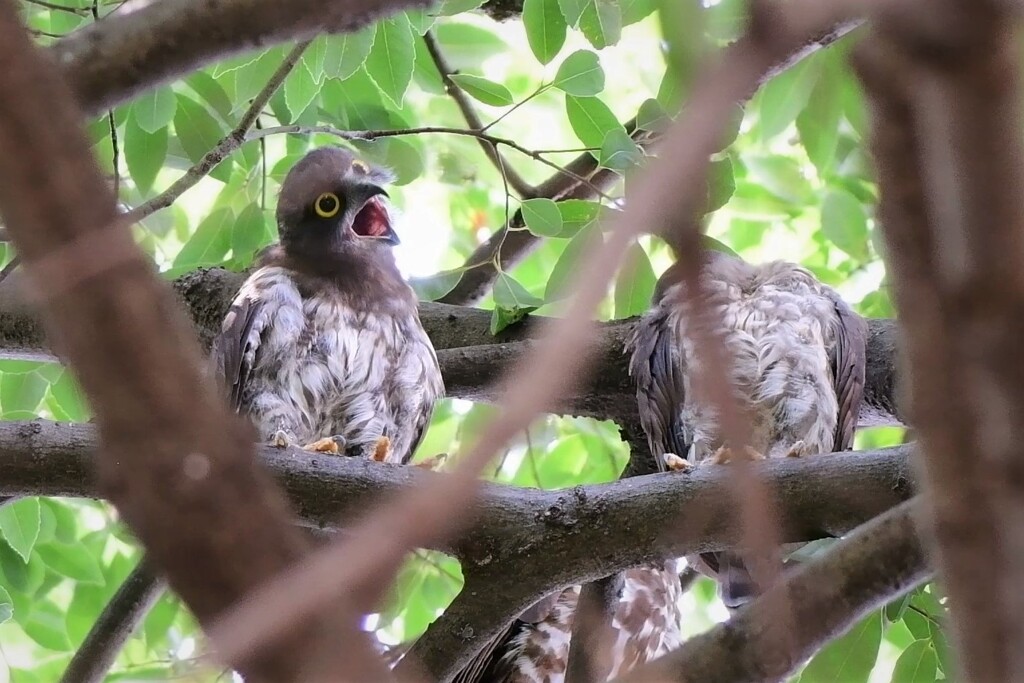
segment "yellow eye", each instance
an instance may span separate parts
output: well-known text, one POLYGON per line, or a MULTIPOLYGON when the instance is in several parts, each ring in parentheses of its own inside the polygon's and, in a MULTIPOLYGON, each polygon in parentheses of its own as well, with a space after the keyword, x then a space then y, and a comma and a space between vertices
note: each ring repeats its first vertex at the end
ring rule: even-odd
POLYGON ((364 162, 358 159, 352 161, 352 168, 364 174, 369 173, 369 169, 368 165, 364 162))
POLYGON ((339 198, 333 193, 328 192, 320 195, 316 200, 314 206, 315 211, 320 217, 327 218, 334 217, 340 211, 341 205, 339 198))

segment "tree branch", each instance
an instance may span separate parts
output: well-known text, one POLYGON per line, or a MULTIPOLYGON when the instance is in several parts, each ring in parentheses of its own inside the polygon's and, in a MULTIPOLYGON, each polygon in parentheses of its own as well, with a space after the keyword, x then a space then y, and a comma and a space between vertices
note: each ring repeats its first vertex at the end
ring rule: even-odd
POLYGON ((212 62, 246 51, 292 40, 308 40, 323 32, 334 33, 355 30, 391 12, 427 4, 421 0, 247 0, 161 0, 79 30, 55 44, 50 50, 87 115, 94 115, 131 99, 147 89, 169 81, 212 62))
POLYGON ((607 653, 614 644, 614 635, 611 630, 612 621, 624 580, 623 572, 619 572, 586 584, 581 588, 573 618, 570 645, 564 683, 596 683, 607 679, 611 663, 607 653))
MULTIPOLYGON (((693 552, 717 551, 738 541, 741 529, 732 515, 730 473, 717 468, 699 468, 691 473, 657 474, 560 491, 549 491, 485 484, 474 509, 466 513, 476 521, 459 540, 436 547, 459 557, 468 586, 416 646, 416 655, 438 678, 464 664, 479 646, 533 602, 554 591, 643 563, 693 552)), ((777 497, 782 540, 792 542, 843 534, 911 496, 916 487, 911 446, 829 457, 769 461, 754 467, 777 497)), ((289 494, 295 514, 307 525, 332 530, 344 525, 381 500, 443 475, 424 470, 266 447, 260 450, 260 460, 289 494)), ((90 426, 37 422, 0 424, 0 495, 54 495, 84 497, 98 495, 89 472, 97 444, 90 426)))
MULTIPOLYGON (((490 311, 422 301, 419 316, 438 353, 448 395, 471 400, 495 401, 499 391, 494 385, 500 374, 530 349, 546 317, 531 317, 495 336, 489 332, 490 311)), ((553 412, 611 418, 628 427, 636 418, 635 390, 627 373, 628 358, 621 351, 633 320, 621 320, 598 325, 599 332, 592 341, 597 347, 599 371, 580 378, 584 382, 551 408, 553 412)), ((861 409, 860 425, 896 424, 903 418, 895 393, 895 359, 899 336, 895 320, 869 320, 868 368, 865 405, 861 409)), ((208 349, 245 275, 218 268, 196 270, 180 277, 171 283, 191 316, 202 346, 208 349)), ((56 361, 46 346, 42 326, 22 293, 25 281, 17 273, 0 285, 0 357, 56 361)))
POLYGON ((914 517, 920 513, 920 500, 904 503, 867 523, 824 553, 795 569, 785 579, 727 621, 687 641, 679 649, 616 680, 620 683, 658 680, 668 683, 745 683, 749 681, 777 682, 792 672, 825 643, 846 632, 868 613, 925 582, 932 572, 916 531, 914 517), (791 631, 783 633, 775 627, 781 609, 790 612, 791 631))
POLYGON ((126 578, 104 609, 71 660, 61 679, 61 683, 99 683, 103 681, 124 645, 164 591, 166 585, 154 573, 152 567, 143 559, 126 578))
MULTIPOLYGON (((423 37, 429 54, 443 81, 446 91, 456 103, 470 129, 483 133, 484 125, 476 111, 475 107, 466 94, 450 77, 455 72, 447 63, 432 33, 428 31, 423 37)), ((508 184, 523 199, 532 197, 535 189, 521 177, 500 155, 494 143, 480 137, 480 145, 485 154, 505 178, 508 184)))
POLYGON ((280 65, 254 99, 235 127, 209 151, 166 190, 129 212, 126 217, 132 221, 137 221, 161 209, 168 207, 179 197, 211 172, 219 164, 247 141, 246 134, 255 123, 264 108, 298 62, 309 43, 305 41, 297 44, 285 57, 280 65))
MULTIPOLYGON (((0 91, 19 95, 0 99, 0 208, 51 330, 94 409, 104 445, 95 461, 99 482, 156 565, 206 628, 216 615, 309 551, 311 541, 290 523, 285 498, 252 456, 251 427, 231 412, 203 371, 204 361, 187 320, 166 284, 158 278, 148 257, 139 250, 94 159, 71 91, 51 60, 30 42, 11 0, 0 0, 0 91)), ((387 673, 348 612, 326 611, 308 617, 256 654, 228 662, 252 681, 286 681, 324 675, 322 670, 310 671, 310 661, 359 673, 387 673)), ((191 26, 194 35, 216 34, 218 27, 191 26)), ((148 10, 179 7, 180 1, 149 5, 148 10)), ((120 21, 94 25, 101 31, 120 21)), ((120 17, 133 19, 147 10, 120 17)))

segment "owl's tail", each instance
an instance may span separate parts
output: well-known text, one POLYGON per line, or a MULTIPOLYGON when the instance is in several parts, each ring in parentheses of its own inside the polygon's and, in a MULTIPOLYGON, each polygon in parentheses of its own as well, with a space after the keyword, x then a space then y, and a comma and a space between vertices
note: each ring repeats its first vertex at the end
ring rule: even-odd
POLYGON ((758 587, 749 571, 739 556, 730 552, 722 552, 718 554, 719 566, 719 582, 721 598, 726 607, 730 609, 737 609, 756 598, 758 593, 758 587))

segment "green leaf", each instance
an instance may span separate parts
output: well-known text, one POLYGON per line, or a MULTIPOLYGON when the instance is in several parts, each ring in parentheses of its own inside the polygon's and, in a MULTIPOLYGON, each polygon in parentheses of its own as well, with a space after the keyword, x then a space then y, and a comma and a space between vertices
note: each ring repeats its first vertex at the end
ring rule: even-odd
POLYGON ((598 158, 600 166, 611 170, 622 171, 628 170, 639 163, 642 158, 642 153, 637 145, 623 128, 610 130, 603 140, 598 158))
POLYGON ((0 586, 0 624, 10 620, 13 615, 14 609, 13 601, 6 589, 2 586, 0 586))
POLYGON ((199 224, 195 232, 179 252, 174 262, 173 271, 191 270, 201 266, 217 265, 222 263, 231 245, 232 229, 234 214, 229 208, 224 207, 215 211, 199 224))
POLYGON ((186 84, 204 101, 229 125, 234 125, 233 114, 235 107, 223 85, 204 71, 196 71, 185 80, 186 84))
POLYGON ((707 186, 707 202, 704 208, 705 214, 715 211, 729 202, 735 192, 736 187, 732 162, 728 156, 722 159, 713 161, 709 163, 707 186))
POLYGON ((526 32, 528 42, 534 54, 540 63, 547 64, 555 57, 564 45, 567 31, 566 21, 558 4, 558 0, 524 0, 522 12, 522 19, 526 32))
POLYGON ((634 242, 627 251, 623 265, 620 270, 615 281, 614 304, 614 317, 620 319, 643 313, 649 308, 657 279, 645 250, 638 244, 634 242))
POLYGON ((252 202, 243 209, 235 220, 231 232, 231 249, 234 258, 241 259, 245 262, 251 261, 252 257, 257 250, 271 243, 272 237, 267 218, 257 202, 252 202))
POLYGON ((449 63, 455 69, 479 69, 482 62, 494 56, 507 54, 510 48, 509 44, 499 35, 493 31, 480 25, 454 20, 448 20, 437 25, 433 33, 449 63))
POLYGON ((366 59, 365 64, 368 73, 386 97, 398 107, 402 106, 406 90, 411 80, 414 68, 415 52, 415 34, 406 16, 399 14, 378 23, 373 46, 366 59))
POLYGON ((27 563, 6 543, 0 543, 0 570, 2 570, 2 583, 8 588, 25 596, 33 596, 45 578, 45 565, 39 557, 37 548, 27 563))
POLYGON ((622 23, 622 15, 620 6, 616 0, 588 0, 579 19, 579 27, 583 34, 594 47, 599 50, 617 43, 621 37, 622 23))
POLYGON ((149 90, 133 103, 131 109, 135 120, 140 128, 148 133, 153 133, 160 129, 165 128, 174 118, 177 106, 175 96, 170 87, 165 86, 149 90))
POLYGON ((559 237, 568 238, 574 237, 582 230, 590 226, 601 216, 603 208, 599 203, 585 200, 569 199, 557 203, 562 218, 563 228, 559 237))
POLYGON ((579 22, 586 7, 588 0, 558 0, 559 7, 565 20, 569 26, 576 27, 579 22))
POLYGON ((436 12, 438 16, 452 16, 466 12, 477 8, 483 4, 484 0, 443 0, 436 12))
POLYGON ((888 622, 893 623, 900 621, 902 619, 911 599, 911 594, 907 594, 889 603, 884 609, 884 616, 888 622))
POLYGON ((922 639, 914 641, 905 649, 896 662, 891 679, 892 683, 935 683, 938 664, 938 658, 931 641, 922 639))
POLYGON ((492 312, 490 327, 490 333, 495 336, 502 331, 520 321, 537 308, 536 306, 518 307, 507 308, 502 306, 495 306, 492 312))
POLYGON ((620 0, 619 4, 621 8, 623 19, 623 26, 627 26, 639 22, 654 12, 657 7, 656 0, 620 0))
POLYGON ((805 59, 771 79, 764 87, 759 98, 760 125, 763 138, 767 140, 784 131, 806 105, 817 80, 819 63, 816 59, 817 54, 805 59))
POLYGON ((653 98, 649 98, 643 102, 638 110, 636 124, 638 128, 652 132, 663 132, 671 122, 671 119, 659 101, 653 98))
POLYGON ((503 85, 478 76, 467 74, 454 74, 449 77, 463 90, 473 98, 486 104, 497 107, 510 106, 514 101, 512 96, 508 89, 503 85))
POLYGON ((569 55, 560 65, 557 71, 552 85, 571 95, 582 97, 594 96, 601 92, 605 85, 605 75, 597 54, 588 50, 579 50, 569 55))
POLYGON ((310 43, 300 57, 300 63, 309 74, 317 85, 321 84, 326 76, 325 68, 327 52, 327 35, 320 35, 310 43))
POLYGON ((40 506, 39 499, 35 497, 28 497, 0 507, 0 531, 10 547, 27 563, 39 534, 41 522, 40 506))
POLYGON ((800 675, 800 683, 862 683, 867 681, 877 657, 882 632, 880 612, 876 611, 869 615, 844 635, 832 641, 816 654, 800 675))
POLYGON ((860 201, 847 191, 840 189, 832 189, 827 194, 821 207, 821 230, 825 237, 850 256, 861 261, 865 261, 869 258, 868 242, 869 238, 866 213, 860 201))
POLYGON ((557 204, 549 198, 536 198, 523 201, 521 205, 522 216, 527 228, 535 235, 543 237, 560 237, 563 227, 563 221, 561 212, 557 204))
POLYGON ((515 308, 538 307, 544 304, 544 300, 532 294, 520 283, 514 278, 506 273, 502 272, 498 276, 493 287, 493 297, 496 304, 508 308, 515 308))
POLYGON ((834 165, 839 136, 839 123, 842 116, 843 102, 841 87, 843 75, 839 65, 832 59, 827 59, 824 63, 821 77, 817 81, 806 106, 797 117, 796 124, 800 139, 811 161, 822 175, 826 174, 834 165))
POLYGON ((377 164, 388 168, 395 174, 396 178, 393 184, 398 186, 407 184, 419 178, 424 173, 424 161, 418 147, 409 141, 393 138, 389 139, 379 139, 372 142, 358 141, 353 145, 370 160, 377 164))
POLYGON ((74 422, 85 422, 90 419, 91 413, 84 395, 70 371, 65 371, 57 381, 52 383, 49 388, 49 395, 57 404, 67 420, 74 422))
POLYGON ((800 164, 792 158, 779 155, 744 155, 743 160, 747 168, 749 177, 776 196, 795 205, 804 205, 811 200, 812 190, 800 164))
POLYGON ((21 625, 25 633, 40 646, 54 651, 65 652, 71 649, 71 644, 68 637, 63 611, 51 602, 43 601, 33 605, 27 618, 21 625))
POLYGON ((348 78, 363 65, 374 43, 375 28, 371 26, 352 33, 347 33, 327 37, 326 50, 323 68, 326 76, 344 80, 348 78))
POLYGON ((298 117, 317 97, 319 93, 318 82, 308 69, 297 66, 288 74, 283 87, 285 101, 293 119, 298 117))
POLYGON ((583 144, 588 147, 600 148, 606 136, 610 131, 623 128, 618 120, 605 103, 596 97, 577 97, 567 94, 565 98, 566 104, 566 112, 573 131, 583 144))
POLYGON ((50 543, 38 545, 38 552, 45 565, 62 576, 79 582, 97 585, 104 585, 103 575, 97 559, 86 545, 79 543, 74 544, 50 543))
POLYGON ((49 385, 48 381, 37 372, 25 373, 3 373, 0 377, 0 406, 2 406, 4 419, 35 419, 39 405, 43 398, 49 385))
POLYGON ((707 45, 704 28, 705 9, 702 3, 695 0, 658 0, 659 20, 663 41, 667 49, 666 60, 666 77, 674 80, 678 98, 682 99, 689 95, 701 60, 704 55, 707 45))
MULTIPOLYGON (((195 163, 216 146, 224 135, 224 131, 213 116, 200 104, 181 94, 177 94, 177 107, 174 117, 174 126, 176 135, 190 161, 195 163)), ((231 162, 229 157, 211 171, 210 176, 227 183, 231 174, 231 162)))
POLYGON ((124 140, 124 153, 128 169, 133 181, 141 193, 145 194, 150 191, 158 173, 163 167, 166 157, 168 145, 168 127, 162 127, 151 133, 144 130, 138 123, 133 113, 126 122, 124 140))
POLYGON ((552 269, 545 291, 545 297, 549 302, 562 299, 572 294, 570 287, 578 275, 581 262, 584 256, 601 237, 600 231, 593 226, 585 230, 582 230, 568 243, 552 269))
POLYGON ((462 267, 441 272, 425 277, 411 278, 409 283, 421 301, 436 301, 450 292, 457 284, 465 271, 462 267))
POLYGON ((433 12, 429 12, 420 8, 410 8, 403 13, 408 19, 411 26, 418 36, 423 36, 429 31, 436 21, 436 17, 433 12))

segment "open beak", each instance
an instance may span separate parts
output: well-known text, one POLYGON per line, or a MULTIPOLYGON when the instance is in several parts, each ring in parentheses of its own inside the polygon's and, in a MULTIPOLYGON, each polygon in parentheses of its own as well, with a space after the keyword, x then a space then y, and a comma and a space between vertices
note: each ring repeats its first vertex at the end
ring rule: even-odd
POLYGON ((388 197, 386 191, 374 185, 362 185, 354 193, 352 204, 359 207, 352 220, 351 230, 360 237, 382 240, 392 245, 399 245, 399 239, 391 223, 391 217, 383 198, 388 197))

